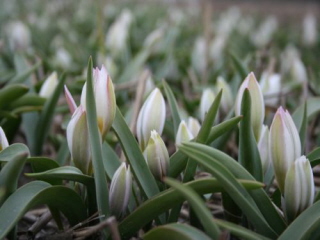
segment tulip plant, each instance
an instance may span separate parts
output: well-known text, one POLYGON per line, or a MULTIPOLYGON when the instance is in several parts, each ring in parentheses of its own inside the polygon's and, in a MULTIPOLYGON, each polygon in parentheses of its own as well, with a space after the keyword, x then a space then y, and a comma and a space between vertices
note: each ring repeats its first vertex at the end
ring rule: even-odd
POLYGON ((267 17, 258 24, 248 16, 242 16, 239 9, 232 8, 221 13, 214 21, 213 36, 203 33, 193 21, 206 22, 200 17, 177 8, 153 10, 133 7, 121 8, 109 4, 93 8, 85 0, 68 5, 59 1, 52 3, 53 9, 43 3, 42 15, 36 10, 23 21, 10 19, 7 11, 14 9, 12 14, 20 13, 9 0, 5 0, 4 9, 0 9, 0 21, 6 22, 0 41, 0 239, 137 239, 154 240, 167 238, 175 240, 232 239, 266 240, 271 239, 320 239, 320 197, 315 174, 320 160, 319 132, 317 115, 320 111, 319 84, 315 79, 319 78, 319 67, 313 56, 320 38, 313 15, 308 14, 303 22, 303 37, 296 46, 283 44, 290 39, 281 35, 276 17, 267 17), (269 65, 262 64, 261 52, 268 52, 269 65), (59 23, 54 27, 50 25, 49 17, 56 17, 59 23), (72 17, 68 14, 68 7, 79 7, 72 17))

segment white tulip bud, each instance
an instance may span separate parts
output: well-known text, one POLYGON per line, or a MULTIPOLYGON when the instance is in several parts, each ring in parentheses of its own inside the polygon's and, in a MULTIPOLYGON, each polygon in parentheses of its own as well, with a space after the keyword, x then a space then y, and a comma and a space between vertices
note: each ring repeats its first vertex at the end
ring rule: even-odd
POLYGON ((128 204, 130 198, 131 192, 132 183, 130 167, 129 165, 127 168, 126 163, 123 162, 114 174, 110 185, 109 198, 109 202, 111 214, 116 216, 118 218, 122 217, 124 214, 128 204))
POLYGON ((297 216, 307 208, 312 205, 314 198, 314 181, 312 169, 309 161, 305 156, 301 156, 292 163, 286 175, 285 182, 284 196, 285 204, 285 208, 286 216, 290 222, 294 220, 297 216))
POLYGON ((179 125, 178 130, 176 136, 176 142, 175 140, 176 145, 178 145, 182 143, 182 142, 189 141, 194 138, 193 134, 191 132, 188 128, 185 122, 186 121, 181 121, 181 123, 179 125))
POLYGON ((44 82, 41 87, 40 91, 39 92, 39 96, 46 98, 50 98, 55 90, 55 89, 58 84, 58 80, 57 73, 55 72, 53 72, 44 82))
POLYGON ((166 147, 162 139, 158 133, 154 130, 152 131, 151 132, 151 137, 150 137, 146 148, 144 152, 144 155, 150 170, 153 175, 156 179, 161 181, 163 177, 165 177, 167 174, 169 166, 169 155, 166 147))
POLYGON ((155 88, 150 94, 144 103, 138 115, 137 124, 136 128, 137 136, 141 149, 144 150, 149 140, 151 131, 155 130, 161 135, 163 130, 165 121, 166 113, 166 108, 164 99, 162 94, 158 88, 155 88))
POLYGON ((270 155, 273 165, 276 179, 278 183, 279 188, 283 194, 284 190, 285 178, 289 168, 295 160, 301 156, 301 144, 299 134, 297 129, 289 112, 280 107, 277 111, 275 115, 272 123, 270 128, 269 145, 269 151, 270 155))
POLYGON ((246 78, 241 85, 238 92, 236 99, 235 108, 235 112, 237 116, 241 116, 241 107, 243 95, 245 89, 248 89, 251 97, 251 122, 255 138, 258 141, 260 137, 261 128, 264 120, 265 114, 265 108, 264 101, 261 89, 259 84, 257 81, 253 72, 251 72, 246 78))

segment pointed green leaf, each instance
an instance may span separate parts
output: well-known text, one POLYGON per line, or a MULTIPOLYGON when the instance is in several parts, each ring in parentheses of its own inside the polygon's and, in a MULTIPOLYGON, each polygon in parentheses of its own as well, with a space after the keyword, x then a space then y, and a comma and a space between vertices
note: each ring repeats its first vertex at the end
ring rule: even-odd
POLYGON ((307 159, 309 160, 312 167, 314 167, 319 164, 320 164, 320 147, 317 148, 312 151, 307 155, 307 159))
POLYGON ((94 95, 93 86, 93 81, 92 68, 93 70, 92 62, 92 58, 90 57, 88 65, 87 74, 87 83, 86 100, 87 118, 87 122, 89 133, 90 144, 92 155, 92 162, 94 173, 95 184, 96 190, 96 197, 99 214, 103 215, 107 218, 110 214, 109 213, 109 197, 106 177, 103 165, 102 155, 101 136, 98 127, 97 119, 96 106, 94 95))
POLYGON ((14 109, 19 108, 26 106, 43 106, 46 101, 46 99, 35 94, 27 94, 14 101, 10 104, 9 104, 8 108, 10 109, 14 109))
POLYGON ((243 61, 240 61, 236 55, 232 53, 229 53, 230 56, 233 64, 237 73, 240 75, 241 79, 245 79, 249 71, 245 65, 244 66, 243 61))
POLYGON ((245 168, 254 176, 257 181, 263 181, 263 174, 261 161, 259 152, 257 146, 257 142, 256 142, 251 123, 251 99, 249 90, 245 89, 242 100, 241 107, 241 113, 244 117, 240 123, 239 136, 239 163, 245 168))
POLYGON ((213 217, 210 211, 205 205, 205 204, 201 198, 196 194, 196 192, 189 187, 182 184, 175 180, 169 178, 165 178, 165 183, 177 190, 179 193, 183 195, 183 197, 187 200, 203 226, 206 233, 213 239, 218 239, 220 234, 220 232, 218 228, 214 222, 212 221, 213 217))
POLYGON ((29 91, 28 87, 24 86, 26 85, 18 84, 20 85, 16 84, 14 85, 10 85, 5 87, 0 90, 0 109, 4 108, 5 107, 9 104, 21 97, 29 91))
POLYGON ((181 119, 177 102, 171 89, 164 79, 162 82, 162 86, 163 85, 165 91, 166 97, 170 107, 171 113, 173 119, 174 131, 174 136, 176 136, 181 119))
MULTIPOLYGON (((266 236, 275 237, 276 235, 275 233, 270 227, 257 207, 255 203, 252 198, 246 190, 236 181, 235 177, 226 166, 211 156, 206 154, 197 147, 202 145, 200 144, 193 143, 193 144, 190 148, 190 143, 187 144, 182 144, 179 149, 193 159, 203 166, 224 186, 224 190, 230 195, 235 203, 239 206, 250 222, 257 230, 260 233, 266 236)), ((211 148, 205 145, 201 146, 208 148, 211 148)))
MULTIPOLYGON (((307 119, 308 119, 312 116, 320 111, 320 97, 310 97, 312 98, 308 98, 306 102, 307 106, 306 108, 307 110, 307 119)), ((305 104, 302 104, 302 105, 298 107, 292 115, 292 117, 294 121, 297 128, 297 129, 301 129, 302 123, 303 125, 304 112, 305 104)))
POLYGON ((32 146, 34 151, 31 151, 36 155, 40 155, 42 151, 43 145, 49 132, 50 127, 54 116, 56 105, 59 99, 59 97, 63 89, 64 84, 65 80, 65 76, 63 73, 59 81, 58 85, 56 87, 54 92, 50 98, 46 100, 46 102, 41 113, 37 124, 36 132, 36 136, 35 146, 32 146))
POLYGON ((121 164, 118 156, 117 155, 108 143, 104 142, 102 146, 103 159, 103 163, 105 171, 107 174, 110 180, 112 179, 113 175, 120 165, 121 164))
MULTIPOLYGON (((231 171, 233 175, 240 179, 245 179, 255 181, 254 177, 235 160, 223 152, 213 148, 204 145, 193 143, 184 143, 184 145, 190 149, 197 150, 211 159, 213 159, 208 161, 208 164, 210 164, 212 160, 217 160, 230 171, 231 171)), ((249 191, 249 193, 254 200, 256 204, 268 223, 277 234, 280 234, 286 228, 286 224, 283 218, 279 213, 271 201, 269 197, 263 189, 258 189, 254 191, 249 191)))

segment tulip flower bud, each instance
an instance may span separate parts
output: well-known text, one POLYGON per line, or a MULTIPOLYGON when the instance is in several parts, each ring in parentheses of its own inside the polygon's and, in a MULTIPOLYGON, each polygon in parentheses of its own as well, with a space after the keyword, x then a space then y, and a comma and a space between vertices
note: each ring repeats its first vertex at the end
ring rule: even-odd
POLYGON ((31 34, 29 29, 23 22, 19 21, 12 21, 14 22, 10 22, 6 27, 6 30, 8 38, 9 45, 12 51, 17 51, 21 50, 23 51, 27 49, 30 45, 31 41, 31 34))
POLYGON ((39 92, 39 96, 46 98, 50 98, 52 95, 55 89, 58 84, 57 72, 53 72, 44 82, 39 92))
POLYGON ((64 87, 65 91, 65 95, 68 106, 71 114, 73 114, 75 111, 77 107, 77 106, 73 98, 66 85, 64 87))
POLYGON ((166 113, 166 108, 164 99, 160 90, 156 87, 150 94, 144 103, 139 113, 137 121, 137 128, 136 126, 137 137, 140 144, 141 149, 144 150, 149 140, 151 131, 155 130, 161 135, 163 130, 165 121, 166 113))
POLYGON ((147 146, 144 152, 144 156, 146 160, 150 170, 153 175, 157 180, 161 181, 163 177, 167 174, 169 166, 169 155, 166 147, 162 139, 158 133, 154 130, 152 130, 151 133, 147 146))
POLYGON ((275 115, 272 123, 270 128, 269 145, 269 151, 270 155, 273 165, 276 179, 278 183, 279 188, 283 194, 284 191, 285 177, 289 168, 295 160, 301 156, 301 144, 299 135, 296 127, 291 116, 288 111, 284 111, 284 110, 281 106, 277 111, 275 115))
POLYGON ((131 175, 130 166, 127 167, 125 162, 123 162, 113 175, 112 180, 110 185, 109 198, 109 202, 111 214, 116 216, 118 218, 122 217, 127 207, 130 198, 131 192, 132 182, 131 175))
POLYGON ((285 204, 285 210, 288 221, 292 221, 302 212, 307 208, 312 205, 314 198, 314 180, 311 166, 309 160, 305 156, 301 156, 291 164, 285 178, 284 198, 285 204))
POLYGON ((212 104, 215 98, 216 97, 214 93, 211 89, 207 88, 203 91, 200 102, 200 118, 203 123, 205 116, 212 104))
POLYGON ((217 79, 216 86, 217 92, 220 92, 221 88, 223 91, 221 101, 221 107, 224 113, 228 113, 228 112, 232 107, 234 103, 233 101, 233 97, 231 89, 229 84, 220 76, 217 79))
POLYGON ((248 89, 250 93, 251 99, 251 121, 255 138, 258 141, 260 137, 261 127, 263 123, 265 114, 265 107, 262 92, 253 72, 251 72, 246 78, 241 85, 238 92, 236 99, 235 108, 235 112, 237 116, 241 116, 241 107, 243 94, 245 89, 248 89))
POLYGON ((317 42, 317 37, 318 33, 317 28, 317 20, 316 16, 310 13, 309 13, 304 17, 303 24, 303 32, 302 36, 303 44, 307 46, 314 46, 317 42))
POLYGON ((281 78, 280 74, 273 74, 266 72, 264 72, 261 77, 260 83, 263 94, 266 96, 265 100, 264 100, 266 105, 273 106, 277 105, 277 104, 279 100, 279 96, 277 96, 281 91, 281 78))
POLYGON ((189 117, 187 123, 187 128, 189 129, 193 136, 197 136, 201 127, 201 126, 198 120, 192 117, 189 117))
POLYGON ((176 145, 178 145, 182 143, 182 142, 189 141, 194 138, 193 134, 191 132, 188 128, 185 122, 186 121, 181 121, 181 123, 179 125, 178 130, 176 135, 176 139, 175 141, 176 145))
POLYGON ((9 146, 9 144, 5 134, 1 126, 0 129, 0 151, 4 150, 5 148, 9 146))
POLYGON ((258 148, 262 165, 263 172, 265 173, 268 169, 270 165, 269 146, 269 131, 268 126, 264 125, 262 127, 261 135, 258 144, 258 148))
MULTIPOLYGON (((102 137, 104 137, 111 126, 115 117, 116 109, 116 102, 114 88, 112 81, 107 71, 103 65, 100 71, 99 68, 93 69, 93 74, 94 94, 96 106, 97 117, 98 125, 102 137)), ((85 84, 82 91, 81 98, 81 105, 86 106, 86 84, 85 84)))
POLYGON ((89 141, 89 137, 87 125, 86 112, 81 104, 75 111, 67 127, 67 140, 70 152, 75 166, 81 170, 85 174, 90 174, 91 162, 91 153, 89 141))

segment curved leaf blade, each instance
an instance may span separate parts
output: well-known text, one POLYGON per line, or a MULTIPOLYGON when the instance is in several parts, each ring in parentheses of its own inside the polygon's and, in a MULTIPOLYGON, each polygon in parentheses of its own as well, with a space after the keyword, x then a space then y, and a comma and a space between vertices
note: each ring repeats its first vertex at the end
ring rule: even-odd
POLYGON ((0 153, 0 162, 7 162, 11 160, 11 159, 17 155, 25 153, 30 154, 29 151, 28 147, 24 144, 20 143, 16 143, 9 145, 7 148, 3 149, 0 153))
POLYGON ((0 109, 3 109, 7 104, 12 102, 17 99, 21 97, 29 91, 29 89, 27 86, 20 84, 13 84, 15 85, 10 85, 5 87, 0 90, 0 109))
POLYGON ((189 187, 182 184, 175 180, 169 178, 165 178, 164 182, 178 191, 178 192, 184 196, 189 203, 193 209, 193 210, 197 215, 203 226, 206 233, 213 239, 218 239, 220 234, 219 228, 217 226, 213 221, 213 217, 211 213, 205 205, 201 198, 196 194, 196 192, 189 187))

